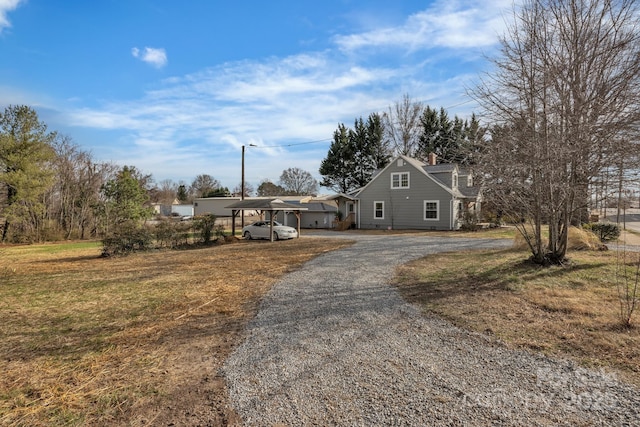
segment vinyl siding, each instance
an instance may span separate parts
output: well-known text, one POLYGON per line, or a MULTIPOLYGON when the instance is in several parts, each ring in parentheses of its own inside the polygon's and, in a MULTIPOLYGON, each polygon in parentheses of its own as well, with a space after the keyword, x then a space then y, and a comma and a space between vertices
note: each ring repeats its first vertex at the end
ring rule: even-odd
POLYGON ((360 228, 367 229, 430 229, 447 230, 451 228, 452 195, 426 175, 411 164, 405 161, 399 167, 397 158, 358 194, 360 214, 359 221, 360 228), (439 214, 438 220, 425 220, 424 207, 424 201, 439 200, 439 214), (391 174, 409 172, 409 188, 391 189, 391 174), (384 219, 374 219, 374 205, 376 201, 384 202, 384 219))

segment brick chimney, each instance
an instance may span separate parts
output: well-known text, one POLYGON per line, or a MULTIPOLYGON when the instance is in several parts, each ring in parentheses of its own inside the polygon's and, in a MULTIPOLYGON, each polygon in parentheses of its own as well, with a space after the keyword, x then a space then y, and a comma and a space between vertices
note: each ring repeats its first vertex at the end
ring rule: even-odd
POLYGON ((432 166, 435 165, 436 165, 437 159, 437 157, 435 153, 429 153, 428 156, 428 165, 432 166))

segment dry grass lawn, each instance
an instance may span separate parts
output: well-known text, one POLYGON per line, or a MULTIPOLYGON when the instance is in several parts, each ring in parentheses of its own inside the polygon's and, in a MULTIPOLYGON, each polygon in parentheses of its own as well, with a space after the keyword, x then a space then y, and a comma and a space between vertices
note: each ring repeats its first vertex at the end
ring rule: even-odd
POLYGON ((238 421, 228 406, 224 382, 217 373, 226 356, 239 341, 246 322, 253 316, 262 297, 281 275, 319 254, 350 243, 325 239, 297 239, 273 243, 254 241, 177 251, 155 251, 118 258, 100 258, 100 245, 92 243, 0 247, 0 425, 33 426, 64 425, 179 425, 224 425, 238 421))
MULTIPOLYGON (((525 261, 529 255, 526 251, 509 249, 433 255, 398 268, 395 284, 406 299, 422 305, 425 310, 443 317, 464 328, 493 335, 510 345, 574 359, 587 366, 612 370, 633 383, 640 385, 640 327, 627 328, 621 327, 619 303, 616 281, 617 252, 578 251, 569 253, 571 262, 563 267, 540 267, 525 261)), ((627 267, 632 273, 639 255, 627 253, 627 267)), ((633 321, 640 324, 640 314, 636 312, 633 321)))
MULTIPOLYGON (((98 243, 82 243, 4 247, 0 249, 0 425, 31 426, 66 425, 232 425, 241 422, 228 404, 226 386, 218 371, 228 354, 240 342, 245 325, 255 315, 260 299, 280 277, 318 254, 351 244, 338 239, 306 238, 280 242, 252 241, 178 251, 155 251, 118 258, 101 258, 98 243)), ((395 283, 406 299, 423 305, 425 309, 450 320, 462 327, 494 335, 510 345, 575 359, 588 366, 612 369, 640 386, 640 328, 620 328, 618 296, 616 290, 616 252, 571 251, 569 266, 542 268, 524 262, 528 253, 513 249, 432 255, 399 268, 395 283)), ((494 230, 480 233, 444 233, 448 236, 513 237, 513 231, 494 230)), ((443 233, 422 233, 432 237, 443 233)), ((640 322, 637 312, 633 321, 640 322)))

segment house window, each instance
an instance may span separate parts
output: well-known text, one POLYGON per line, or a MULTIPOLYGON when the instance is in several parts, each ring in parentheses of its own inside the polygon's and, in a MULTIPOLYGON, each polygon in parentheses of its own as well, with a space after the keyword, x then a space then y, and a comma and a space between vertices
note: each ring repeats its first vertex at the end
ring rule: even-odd
POLYGON ((435 200, 428 200, 424 202, 424 220, 430 220, 435 221, 439 220, 439 201, 435 200))
POLYGON ((382 201, 375 201, 374 204, 374 219, 384 219, 384 202, 382 201))
POLYGON ((453 182, 452 188, 457 188, 458 186, 458 176, 457 174, 453 174, 452 182, 453 182))
POLYGON ((392 173, 391 176, 391 188, 394 189, 405 188, 409 188, 409 172, 404 172, 400 173, 392 173))

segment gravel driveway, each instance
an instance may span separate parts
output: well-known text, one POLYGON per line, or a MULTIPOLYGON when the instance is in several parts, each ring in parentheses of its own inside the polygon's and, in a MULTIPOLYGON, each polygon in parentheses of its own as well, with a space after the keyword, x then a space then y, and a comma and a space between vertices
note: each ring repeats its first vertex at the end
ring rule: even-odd
POLYGON ((527 352, 509 350, 493 339, 459 329, 440 319, 423 315, 417 308, 404 302, 388 281, 397 265, 434 252, 505 246, 511 242, 474 239, 435 238, 402 235, 390 236, 350 236, 358 241, 354 246, 325 254, 307 263, 302 269, 284 276, 265 297, 257 316, 248 327, 246 339, 226 361, 223 372, 229 384, 231 401, 247 426, 301 425, 390 426, 468 425, 473 426, 640 425, 640 395, 638 390, 606 374, 577 367, 573 363, 527 352))

